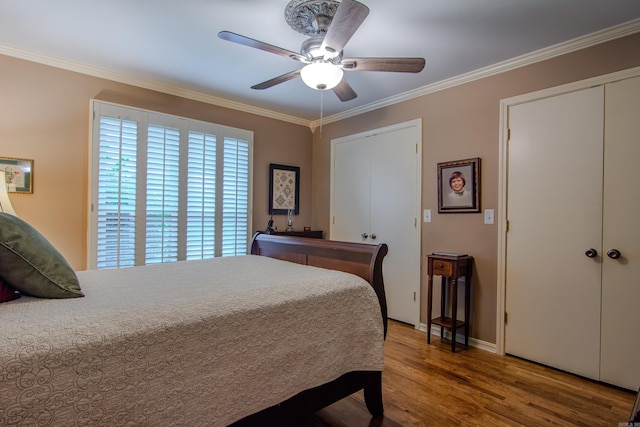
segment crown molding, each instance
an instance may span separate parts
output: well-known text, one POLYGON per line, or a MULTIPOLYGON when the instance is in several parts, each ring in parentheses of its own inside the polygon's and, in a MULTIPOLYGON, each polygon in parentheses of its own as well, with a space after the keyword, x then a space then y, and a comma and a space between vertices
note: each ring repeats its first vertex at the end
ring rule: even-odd
POLYGON ((155 91, 240 111, 305 126, 310 126, 309 120, 242 103, 192 90, 183 88, 179 86, 167 84, 105 69, 48 55, 37 53, 0 44, 0 54, 78 73, 92 76, 155 91))
MULTIPOLYGON (((616 26, 532 52, 479 69, 393 96, 356 108, 323 118, 322 123, 326 124, 339 121, 384 107, 436 92, 519 68, 596 45, 619 38, 640 32, 640 18, 616 26)), ((320 124, 320 120, 315 120, 310 125, 311 129, 315 129, 320 124)))
MULTIPOLYGON (((529 65, 629 35, 640 32, 640 18, 616 26, 545 48, 482 68, 371 103, 333 115, 324 117, 322 124, 328 124, 415 98, 529 65)), ((92 76, 206 103, 295 124, 309 127, 312 132, 321 124, 320 120, 310 120, 285 114, 193 90, 125 74, 52 56, 15 48, 0 44, 0 54, 92 76)))

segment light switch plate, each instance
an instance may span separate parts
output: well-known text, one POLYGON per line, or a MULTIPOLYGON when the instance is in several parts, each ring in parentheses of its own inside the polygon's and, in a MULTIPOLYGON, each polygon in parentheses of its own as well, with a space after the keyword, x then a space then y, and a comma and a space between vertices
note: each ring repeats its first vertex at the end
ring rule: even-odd
POLYGON ((484 224, 494 224, 494 209, 485 209, 484 212, 484 224))
POLYGON ((423 222, 428 223, 432 222, 431 221, 431 209, 424 209, 423 218, 423 222))

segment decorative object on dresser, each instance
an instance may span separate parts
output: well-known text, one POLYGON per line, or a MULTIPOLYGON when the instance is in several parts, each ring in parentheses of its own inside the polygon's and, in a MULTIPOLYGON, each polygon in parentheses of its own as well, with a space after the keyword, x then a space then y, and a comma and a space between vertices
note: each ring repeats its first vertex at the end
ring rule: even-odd
POLYGON ((268 207, 270 215, 289 215, 289 210, 293 210, 293 214, 298 215, 300 202, 299 200, 300 174, 300 167, 275 164, 270 164, 269 169, 269 205, 268 207))
POLYGON ((287 214, 287 226, 286 231, 290 231, 289 232, 293 231, 293 220, 294 210, 291 208, 289 208, 287 214))
POLYGON ((438 196, 438 213, 476 213, 480 212, 480 157, 462 160, 438 163, 437 168, 438 196))
POLYGON ((468 346, 470 315, 470 293, 473 257, 466 254, 459 254, 448 252, 434 252, 427 257, 428 291, 427 314, 427 342, 430 343, 431 337, 431 323, 439 325, 441 329, 441 337, 444 338, 444 329, 450 329, 451 335, 452 352, 455 352, 456 344, 456 330, 464 326, 465 346, 468 346), (442 276, 441 291, 441 316, 432 320, 433 287, 433 274, 442 276), (465 321, 458 320, 457 311, 457 299, 458 281, 459 277, 464 277, 465 293, 465 321), (446 290, 450 288, 450 294, 451 316, 447 316, 446 297, 446 290))
POLYGON ((266 228, 265 233, 269 234, 274 231, 274 223, 273 216, 271 215, 266 228))

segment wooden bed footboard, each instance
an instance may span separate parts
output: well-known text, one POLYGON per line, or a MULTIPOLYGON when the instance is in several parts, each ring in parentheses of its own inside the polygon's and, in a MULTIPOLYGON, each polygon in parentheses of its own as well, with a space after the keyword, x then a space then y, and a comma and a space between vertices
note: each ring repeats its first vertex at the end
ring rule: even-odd
POLYGON ((375 245, 318 239, 265 234, 257 231, 252 240, 250 253, 293 262, 351 273, 359 276, 368 281, 375 291, 379 301, 383 320, 385 337, 387 330, 387 305, 382 270, 383 259, 388 254, 388 247, 384 243, 375 245))
MULTIPOLYGON (((378 296, 384 327, 385 338, 387 330, 387 309, 382 272, 382 262, 388 251, 387 244, 372 245, 307 238, 268 235, 259 232, 254 235, 251 246, 251 254, 265 256, 320 267, 353 273, 368 281, 378 296)), ((360 390, 364 390, 365 403, 370 413, 374 416, 383 415, 382 384, 382 371, 357 371, 348 373, 329 383, 303 391, 284 402, 247 417, 233 424, 236 427, 240 426, 287 425, 295 424, 301 417, 319 410, 360 390)))

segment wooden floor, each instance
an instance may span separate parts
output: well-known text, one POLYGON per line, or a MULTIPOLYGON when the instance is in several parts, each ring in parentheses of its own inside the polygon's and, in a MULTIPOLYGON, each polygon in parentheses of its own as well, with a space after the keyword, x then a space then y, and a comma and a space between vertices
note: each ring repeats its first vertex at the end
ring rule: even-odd
POLYGON ((601 426, 615 427, 627 421, 636 394, 584 379, 510 356, 499 356, 483 350, 458 346, 456 354, 450 352, 450 342, 435 336, 427 346, 425 334, 403 324, 391 321, 385 347, 385 369, 383 374, 384 418, 372 419, 364 406, 362 394, 356 394, 333 405, 302 421, 300 427, 322 426, 394 426, 601 426))

